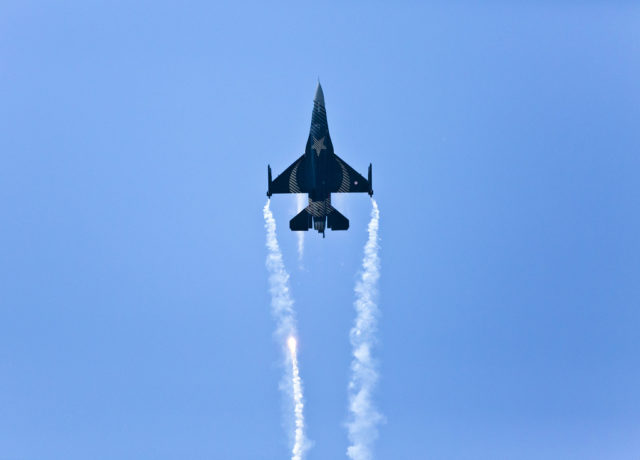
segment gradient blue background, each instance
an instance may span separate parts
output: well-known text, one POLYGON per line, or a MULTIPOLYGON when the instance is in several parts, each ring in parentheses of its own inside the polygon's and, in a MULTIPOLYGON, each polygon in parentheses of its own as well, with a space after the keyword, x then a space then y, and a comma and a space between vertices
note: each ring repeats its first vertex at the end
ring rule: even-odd
MULTIPOLYGON (((335 151, 362 173, 373 161, 374 187, 381 211, 382 276, 379 356, 382 376, 375 400, 386 417, 376 449, 377 459, 636 459, 640 457, 640 8, 632 2, 453 3, 297 2, 280 3, 64 2, 13 1, 0 5, 0 459, 272 459, 289 457, 278 384, 281 372, 269 308, 262 213, 268 161, 278 174, 304 151, 317 77, 322 80, 335 151)), ((346 389, 349 361, 348 331, 353 319, 353 288, 359 268, 370 206, 365 194, 338 199, 338 208, 352 220, 348 233, 308 234, 301 269, 297 260, 295 235, 286 229, 296 198, 279 196, 272 199, 299 319, 301 371, 305 386, 308 437, 316 442, 307 459, 345 458, 346 389)))

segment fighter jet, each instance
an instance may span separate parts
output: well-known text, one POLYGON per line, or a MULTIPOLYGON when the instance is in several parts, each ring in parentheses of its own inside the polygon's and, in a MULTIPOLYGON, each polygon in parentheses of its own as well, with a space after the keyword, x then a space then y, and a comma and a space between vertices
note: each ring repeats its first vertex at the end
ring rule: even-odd
POLYGON ((335 230, 348 230, 350 221, 331 205, 331 193, 367 193, 372 197, 372 164, 368 169, 368 179, 366 179, 335 154, 328 127, 323 90, 319 82, 314 99, 310 131, 304 154, 273 180, 270 164, 268 167, 268 188, 267 195, 270 199, 272 194, 305 193, 309 196, 309 205, 289 221, 291 231, 306 231, 312 227, 324 236, 326 227, 335 230))

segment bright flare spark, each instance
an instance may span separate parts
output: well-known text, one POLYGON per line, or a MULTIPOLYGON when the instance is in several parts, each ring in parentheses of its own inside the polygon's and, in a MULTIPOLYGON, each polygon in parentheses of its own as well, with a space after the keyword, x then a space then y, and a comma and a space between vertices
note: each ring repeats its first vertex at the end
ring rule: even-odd
POLYGON ((294 336, 290 336, 287 341, 287 345, 289 349, 289 350, 292 355, 296 353, 297 342, 294 336))

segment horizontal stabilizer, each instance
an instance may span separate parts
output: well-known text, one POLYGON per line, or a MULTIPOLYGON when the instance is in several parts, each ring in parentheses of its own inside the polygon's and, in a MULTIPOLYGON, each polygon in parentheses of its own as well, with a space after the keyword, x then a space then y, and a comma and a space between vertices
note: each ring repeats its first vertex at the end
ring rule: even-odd
POLYGON ((293 231, 306 231, 313 226, 312 219, 312 215, 308 212, 308 208, 305 208, 298 214, 290 220, 290 229, 293 231))
POLYGON ((332 211, 328 214, 327 219, 327 226, 332 230, 347 230, 349 227, 349 220, 334 208, 332 208, 332 211))

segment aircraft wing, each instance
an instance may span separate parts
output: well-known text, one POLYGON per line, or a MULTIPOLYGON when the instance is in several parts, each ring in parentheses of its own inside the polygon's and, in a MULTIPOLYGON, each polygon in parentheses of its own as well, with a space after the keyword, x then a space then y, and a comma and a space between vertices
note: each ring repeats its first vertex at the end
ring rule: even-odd
POLYGON ((306 164, 304 160, 304 154, 293 163, 283 172, 272 181, 271 182, 270 176, 271 172, 269 167, 269 193, 277 193, 281 194, 290 193, 310 193, 310 188, 307 184, 306 164))
MULTIPOLYGON (((372 194, 371 183, 335 154, 333 154, 330 160, 329 175, 329 192, 334 193, 357 193, 362 192, 372 194)), ((369 170, 369 175, 371 175, 371 166, 369 170)))

